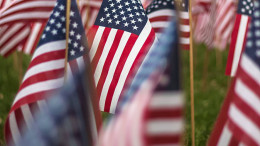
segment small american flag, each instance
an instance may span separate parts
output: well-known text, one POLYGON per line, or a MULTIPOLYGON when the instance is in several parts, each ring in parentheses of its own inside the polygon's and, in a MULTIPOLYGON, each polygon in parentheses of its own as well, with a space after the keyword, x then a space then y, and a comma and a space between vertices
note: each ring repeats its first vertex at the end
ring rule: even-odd
POLYGON ((172 17, 176 17, 172 11, 175 11, 176 7, 180 9, 179 15, 180 21, 180 42, 181 48, 185 49, 189 49, 190 39, 190 34, 189 17, 188 6, 189 8, 188 0, 179 1, 167 0, 155 0, 147 7, 146 11, 147 15, 156 34, 158 38, 162 32, 163 29, 167 27, 172 17))
MULTIPOLYGON (((30 128, 30 123, 34 121, 33 113, 35 108, 41 109, 44 104, 46 104, 45 97, 55 91, 63 85, 64 81, 65 50, 66 43, 65 36, 66 30, 65 26, 66 20, 66 0, 58 0, 56 5, 52 13, 39 42, 23 80, 18 92, 15 98, 6 122, 5 129, 5 133, 6 141, 10 141, 12 143, 17 144, 21 136, 22 126, 24 123, 27 127, 25 128, 30 128)), ((83 63, 84 57, 82 56, 86 54, 86 40, 85 33, 76 4, 75 0, 72 3, 70 15, 69 45, 68 64, 68 71, 69 76, 73 76, 74 71, 80 70, 80 67, 83 63)))
MULTIPOLYGON (((236 14, 236 1, 234 0, 218 0, 217 2, 216 0, 217 9, 216 7, 216 12, 215 29, 214 46, 221 50, 225 49, 227 44, 229 43, 231 34, 234 26, 235 19, 234 15, 236 14)), ((214 9, 213 10, 214 12, 214 9)))
POLYGON ((182 117, 183 99, 180 91, 179 78, 178 44, 177 25, 176 20, 175 22, 170 23, 165 35, 163 33, 161 41, 152 48, 145 58, 131 87, 134 91, 131 98, 127 99, 127 104, 123 103, 125 105, 108 124, 107 129, 104 129, 101 133, 98 145, 102 146, 111 145, 115 146, 128 145, 132 146, 161 145, 180 145, 181 136, 183 131, 184 125, 182 117), (159 86, 157 86, 158 82, 159 80, 159 86), (156 91, 154 90, 157 85, 156 91), (163 73, 165 69, 165 75, 163 73))
POLYGON ((245 50, 241 57, 241 58, 234 82, 227 97, 225 105, 222 109, 222 116, 219 116, 218 121, 209 141, 209 145, 241 145, 260 145, 260 133, 259 124, 260 118, 259 114, 260 108, 260 91, 259 93, 260 85, 260 38, 259 40, 260 32, 260 26, 258 23, 260 19, 260 8, 259 1, 255 1, 254 14, 252 18, 252 23, 250 23, 250 27, 247 36, 247 41, 245 50))
POLYGON ((237 13, 234 28, 231 36, 231 40, 228 58, 226 68, 226 75, 228 75, 233 77, 235 75, 240 58, 242 51, 245 46, 247 30, 248 30, 248 26, 250 22, 252 13, 253 13, 253 1, 251 0, 250 1, 244 0, 239 0, 237 13))
POLYGON ((141 61, 146 52, 155 40, 155 34, 143 8, 139 0, 128 0, 124 1, 120 0, 109 0, 102 3, 102 4, 94 26, 89 30, 88 34, 90 50, 90 58, 93 69, 96 86, 99 98, 101 111, 114 113, 122 90, 129 75, 131 75, 138 62, 141 61))

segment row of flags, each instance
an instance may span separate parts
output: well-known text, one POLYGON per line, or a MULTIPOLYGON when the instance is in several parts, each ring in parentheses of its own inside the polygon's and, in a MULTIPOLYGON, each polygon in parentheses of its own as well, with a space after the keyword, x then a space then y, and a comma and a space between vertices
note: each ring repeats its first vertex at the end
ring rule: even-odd
MULTIPOLYGON (((164 119, 163 122, 172 125, 171 121, 177 119, 177 125, 183 125, 181 111, 183 107, 178 104, 175 108, 171 106, 176 104, 174 101, 168 102, 172 95, 176 94, 176 101, 183 105, 181 94, 179 92, 179 82, 174 82, 172 78, 179 79, 178 66, 178 48, 177 25, 176 20, 172 23, 167 35, 161 43, 158 42, 153 29, 140 1, 134 0, 127 2, 116 0, 103 1, 95 22, 88 32, 88 42, 87 44, 85 33, 80 14, 75 0, 72 1, 70 16, 70 26, 68 31, 65 26, 67 19, 65 13, 67 8, 66 4, 67 0, 58 0, 42 33, 39 42, 12 106, 5 125, 5 136, 6 140, 9 145, 34 145, 39 142, 43 145, 58 145, 62 144, 73 145, 92 145, 97 138, 99 126, 97 111, 98 104, 88 100, 96 100, 88 94, 93 90, 83 88, 90 87, 89 80, 85 80, 82 76, 84 68, 87 65, 87 71, 94 79, 93 86, 96 86, 97 96, 96 98, 100 99, 99 106, 102 110, 115 113, 118 99, 126 83, 131 83, 131 77, 137 75, 139 78, 139 70, 151 69, 149 66, 151 60, 157 53, 162 52, 157 48, 162 46, 165 51, 163 54, 158 54, 156 58, 163 61, 152 60, 159 63, 145 74, 149 78, 143 78, 154 87, 148 88, 149 93, 142 89, 136 91, 137 95, 135 98, 129 99, 138 102, 141 98, 139 94, 144 95, 149 94, 143 103, 137 103, 144 107, 142 113, 139 117, 141 121, 146 117, 145 123, 149 124, 162 125, 158 118, 164 119), (151 99, 153 91, 160 77, 165 78, 170 78, 171 82, 163 83, 164 86, 158 87, 157 91, 169 91, 165 96, 163 92, 151 99), (69 34, 68 41, 68 54, 66 54, 66 30, 69 34), (162 74, 167 65, 168 72, 174 76, 162 75, 162 74), (65 74, 68 77, 67 86, 63 87, 65 74), (174 67, 167 63, 169 59, 174 59, 174 67), (60 95, 54 94, 62 88, 66 88, 60 91, 60 95), (49 129, 55 134, 49 136, 49 129), (85 102, 78 101, 78 98, 82 98, 85 102), (76 73, 81 71, 81 77, 76 73), (67 66, 66 74, 63 69, 67 66), (163 72, 155 73, 158 69, 163 72), (175 114, 170 112, 177 110, 175 114), (64 63, 67 57, 68 62, 64 63), (77 106, 77 104, 82 104, 82 106, 77 106), (90 137, 86 141, 85 137, 90 137), (76 83, 72 82, 76 79, 76 83), (117 25, 120 23, 124 25, 117 25)), ((156 129, 149 125, 146 132, 148 143, 180 143, 183 128, 179 127, 176 131, 173 124, 173 129, 168 129, 164 126, 159 128, 160 132, 165 132, 168 138, 161 138, 160 134, 156 136, 156 129), (157 137, 158 141, 153 140, 153 136, 157 137), (174 142, 169 138, 174 137, 174 142)), ((130 117, 132 120, 136 109, 132 108, 130 117)), ((146 86, 140 83, 139 86, 146 86)), ((124 113, 123 109, 122 111, 117 113, 124 113)), ((140 130, 137 126, 135 130, 140 130)))
MULTIPOLYGON (((72 0, 70 17, 66 19, 67 0, 61 0, 56 1, 50 0, 25 1, 21 0, 13 2, 2 10, 0 14, 0 32, 5 35, 9 32, 15 34, 28 34, 25 28, 33 23, 41 32, 35 31, 34 35, 39 41, 33 55, 32 59, 12 106, 5 125, 5 137, 8 145, 34 145, 42 142, 42 145, 92 145, 96 142, 100 145, 181 145, 181 139, 184 129, 183 114, 183 97, 180 87, 179 60, 179 46, 189 46, 189 30, 188 1, 178 2, 167 0, 154 0, 145 11, 140 0, 109 0, 99 1, 77 2, 85 4, 79 9, 76 1, 72 0), (98 138, 98 132, 100 128, 100 114, 97 109, 116 114, 101 131, 98 138), (34 22, 37 17, 36 13, 51 13, 50 17, 45 15, 34 22), (25 11, 31 14, 20 16, 19 12, 25 11), (70 20, 69 31, 65 26, 67 20, 70 20), (44 30, 42 21, 48 18, 44 30), (68 54, 66 54, 66 39, 68 39, 68 54), (64 75, 68 77, 64 87, 64 75), (176 14, 175 6, 181 11, 176 14), (92 10, 93 15, 85 15, 92 10), (37 9, 29 7, 32 3, 37 9), (179 26, 175 19, 179 18, 179 26), (167 30, 162 33, 163 27, 167 30), (68 31, 69 37, 64 34, 68 31), (89 29, 89 23, 93 24, 89 29), (11 28, 14 31, 6 31, 11 28), (64 71, 66 65, 68 70, 64 71), (48 9, 53 6, 53 10, 48 9)), ((246 42, 247 46, 242 56, 236 77, 218 121, 209 140, 209 145, 224 145, 233 144, 259 145, 258 115, 259 83, 259 63, 258 30, 259 4, 257 0, 254 7, 252 22, 246 42)), ((229 24, 225 24, 225 20, 229 21, 231 13, 227 16, 223 15, 215 16, 219 26, 229 26, 218 30, 225 35, 230 34, 229 24)), ((214 4, 219 6, 213 10, 220 13, 222 8, 233 10, 233 2, 221 0, 214 4), (219 7, 220 3, 227 7, 219 7)), ((252 8, 251 1, 241 2, 241 11, 249 13, 252 8)), ((18 40, 24 41, 22 37, 18 35, 18 40)), ((210 11, 210 16, 216 15, 210 11)), ((209 24, 204 28, 210 28, 209 24)), ((19 41, 15 41, 19 47, 19 41)))

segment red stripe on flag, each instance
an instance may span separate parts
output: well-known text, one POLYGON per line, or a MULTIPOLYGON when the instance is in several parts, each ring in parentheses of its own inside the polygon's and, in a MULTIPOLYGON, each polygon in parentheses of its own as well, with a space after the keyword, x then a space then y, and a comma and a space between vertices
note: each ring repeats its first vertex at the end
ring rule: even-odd
MULTIPOLYGON (((136 71, 136 67, 140 66, 141 64, 139 63, 142 63, 144 58, 148 52, 152 45, 152 41, 153 43, 155 38, 155 33, 152 29, 143 46, 139 52, 132 66, 128 75, 127 74, 126 82, 125 82, 122 92, 125 89, 125 88, 129 88, 127 87, 132 80, 135 75, 137 70, 136 71)), ((121 94, 119 95, 123 94, 122 93, 121 91, 121 94)), ((121 96, 119 98, 120 101, 120 98, 121 96)))
POLYGON ((113 76, 113 79, 111 83, 108 91, 106 100, 104 110, 105 112, 109 112, 110 111, 110 107, 113 95, 120 76, 126 61, 138 37, 137 35, 133 34, 131 34, 126 44, 127 44, 124 49, 120 58, 117 66, 115 72, 113 76))
POLYGON ((149 18, 150 22, 163 21, 169 21, 171 17, 172 16, 157 16, 159 17, 155 17, 149 18))
POLYGON ((240 27, 241 16, 242 15, 238 14, 237 13, 235 23, 231 37, 231 41, 230 46, 228 57, 227 63, 226 70, 225 74, 230 76, 231 74, 232 66, 233 64, 234 54, 236 46, 237 39, 239 27, 240 27))
POLYGON ((20 130, 18 131, 23 131, 23 128, 26 128, 24 127, 28 128, 25 123, 24 115, 23 114, 21 110, 21 108, 16 109, 14 112, 13 110, 15 117, 18 129, 20 130))
POLYGON ((54 51, 46 53, 43 54, 34 58, 31 62, 27 70, 37 65, 45 62, 54 60, 63 59, 65 55, 65 50, 57 50, 59 51, 54 51))
POLYGON ((233 136, 237 139, 238 139, 246 145, 253 146, 253 145, 256 146, 259 144, 256 142, 238 126, 237 126, 235 122, 232 121, 232 119, 229 119, 229 122, 228 127, 232 132, 233 133, 237 133, 233 136))
POLYGON ((93 70, 93 72, 95 72, 98 62, 103 51, 105 45, 107 41, 109 34, 111 30, 111 28, 108 28, 106 27, 103 33, 100 41, 96 52, 94 57, 91 63, 91 66, 93 70))
POLYGON ((60 69, 54 70, 51 71, 43 72, 40 73, 30 77, 23 82, 19 89, 19 91, 28 86, 36 83, 48 80, 55 79, 59 78, 64 76, 64 68, 60 69))
POLYGON ((33 94, 27 95, 27 96, 23 98, 18 100, 11 108, 10 113, 12 112, 21 106, 25 104, 27 104, 35 102, 39 100, 42 100, 48 98, 47 94, 48 95, 54 94, 57 90, 57 88, 54 89, 45 91, 38 92, 33 94))
POLYGON ((150 136, 152 135, 147 135, 147 145, 165 144, 179 144, 181 140, 181 136, 180 134, 174 135, 170 134, 168 135, 158 134, 160 135, 150 136))
POLYGON ((107 76, 110 66, 116 52, 119 45, 121 39, 124 32, 123 30, 118 30, 115 37, 116 39, 114 40, 109 52, 109 54, 107 56, 106 60, 104 64, 104 67, 103 67, 101 75, 97 85, 97 92, 99 97, 100 97, 102 89, 103 89, 103 86, 107 76))
POLYGON ((93 42, 97 31, 99 27, 100 26, 94 25, 91 27, 91 30, 90 28, 87 34, 87 36, 88 40, 87 38, 89 49, 91 49, 92 45, 93 42))

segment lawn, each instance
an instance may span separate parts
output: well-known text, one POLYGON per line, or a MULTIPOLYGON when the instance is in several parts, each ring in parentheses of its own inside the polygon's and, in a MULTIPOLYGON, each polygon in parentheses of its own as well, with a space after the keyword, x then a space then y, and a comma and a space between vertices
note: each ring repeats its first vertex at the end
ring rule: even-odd
MULTIPOLYGON (((228 83, 229 78, 224 75, 228 51, 221 52, 216 55, 216 51, 214 50, 209 51, 208 62, 207 60, 208 65, 207 80, 204 79, 204 74, 203 69, 205 61, 206 47, 203 45, 195 45, 194 56, 194 75, 195 117, 195 122, 196 146, 205 145, 210 134, 219 111, 222 103, 227 91, 228 83), (219 55, 218 59, 215 58, 219 55)), ((0 57, 0 132, 0 146, 4 145, 4 135, 3 137, 4 122, 10 109, 11 104, 14 97, 17 92, 19 85, 19 75, 18 70, 14 61, 14 55, 7 58, 0 57)), ((184 145, 191 145, 191 138, 190 109, 190 92, 189 69, 189 51, 183 50, 181 51, 182 61, 182 68, 183 88, 185 92, 186 101, 185 116, 186 124, 186 128, 184 140, 184 145)), ((22 61, 23 68, 23 72, 25 72, 30 60, 30 56, 23 55, 23 63, 22 61)), ((103 114, 103 117, 107 117, 107 114, 103 114)))

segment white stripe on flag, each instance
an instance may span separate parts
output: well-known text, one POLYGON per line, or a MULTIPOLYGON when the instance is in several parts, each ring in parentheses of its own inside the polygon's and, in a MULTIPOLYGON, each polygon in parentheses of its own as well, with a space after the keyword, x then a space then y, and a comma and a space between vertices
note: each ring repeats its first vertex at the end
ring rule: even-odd
POLYGON ((105 62, 108 56, 108 54, 113 43, 117 32, 117 29, 111 29, 110 33, 109 34, 108 38, 106 42, 101 55, 96 68, 94 75, 96 83, 96 87, 97 85, 97 84, 100 78, 102 71, 102 70, 104 67, 105 62))
POLYGON ((234 76, 236 72, 238 65, 242 50, 244 41, 245 33, 246 33, 246 29, 245 29, 247 26, 248 18, 249 20, 248 16, 242 15, 241 14, 241 18, 238 32, 237 39, 235 47, 234 56, 232 63, 231 76, 234 76))
POLYGON ((65 50, 66 44, 65 46, 66 42, 65 40, 61 40, 59 41, 52 42, 42 45, 36 49, 32 58, 32 60, 36 58, 34 57, 37 57, 43 54, 56 51, 61 50, 65 50))
POLYGON ((119 60, 125 47, 128 40, 131 35, 132 34, 128 32, 124 32, 121 39, 115 54, 112 61, 104 84, 103 87, 100 98, 100 108, 102 112, 104 109, 105 102, 109 87, 113 79, 114 74, 117 66, 119 62, 119 60))
POLYGON ((20 13, 9 16, 0 20, 0 25, 1 25, 8 22, 19 20, 35 19, 46 19, 50 16, 50 12, 32 12, 34 13, 30 12, 20 12, 20 13))
POLYGON ((28 70, 27 71, 24 77, 23 82, 30 77, 39 73, 50 71, 57 69, 65 68, 64 67, 64 65, 65 59, 58 59, 60 60, 55 60, 42 63, 39 64, 32 67, 28 70))
POLYGON ((182 92, 156 92, 151 100, 151 102, 149 106, 149 108, 153 109, 162 108, 170 108, 183 107, 184 103, 183 95, 182 92))
POLYGON ((62 78, 59 78, 51 80, 40 82, 33 84, 29 86, 27 86, 21 90, 20 90, 15 99, 13 103, 14 106, 16 102, 29 95, 32 94, 40 92, 45 91, 56 89, 61 87, 64 83, 64 77, 60 77, 62 78))
POLYGON ((32 27, 31 32, 27 41, 24 51, 26 54, 30 54, 32 49, 34 49, 33 46, 37 38, 37 37, 42 25, 42 23, 36 23, 33 25, 33 29, 32 27))
POLYGON ((190 42, 190 38, 185 38, 181 37, 180 39, 180 43, 183 44, 189 44, 190 42))
POLYGON ((31 126, 34 121, 31 111, 28 105, 29 104, 25 104, 21 106, 21 110, 23 114, 25 122, 25 123, 27 126, 29 130, 31 130, 31 126))
POLYGON ((254 123, 243 113, 233 104, 231 104, 230 107, 229 112, 229 116, 236 125, 242 130, 250 137, 256 142, 260 145, 260 138, 259 140, 260 134, 260 130, 258 126, 254 123))
POLYGON ((11 134, 15 145, 18 145, 19 143, 20 138, 21 140, 21 135, 19 130, 15 116, 15 113, 13 112, 11 112, 9 118, 9 122, 11 134))
POLYGON ((182 132, 183 130, 184 124, 183 124, 184 122, 181 117, 180 119, 173 118, 171 119, 149 119, 148 123, 147 124, 147 133, 149 133, 149 135, 154 135, 167 134, 178 134, 182 132))
POLYGON ((115 112, 117 103, 121 92, 125 83, 127 76, 132 66, 134 61, 135 61, 136 57, 143 46, 143 45, 148 37, 152 30, 152 27, 149 21, 148 20, 145 26, 137 39, 134 45, 129 54, 122 71, 119 78, 118 82, 116 86, 115 91, 113 95, 110 110, 110 112, 113 113, 115 112))
POLYGON ((168 21, 154 21, 156 22, 151 22, 152 27, 155 28, 159 28, 157 27, 162 28, 168 27, 167 26, 171 23, 168 21))
POLYGON ((224 127, 218 142, 217 146, 228 146, 229 142, 230 142, 232 135, 231 131, 228 129, 227 122, 224 127))
POLYGON ((247 55, 243 54, 242 56, 241 63, 241 67, 242 67, 244 71, 246 71, 248 75, 254 79, 258 84, 259 86, 260 84, 260 78, 259 73, 260 75, 260 68, 259 70, 258 65, 255 64, 247 55))
POLYGON ((238 78, 236 82, 235 89, 235 91, 240 99, 241 99, 245 102, 260 115, 260 105, 259 107, 260 103, 260 97, 259 97, 249 88, 238 78))
POLYGON ((92 59, 93 59, 95 55, 100 42, 102 36, 105 29, 105 27, 101 26, 100 25, 97 31, 94 39, 93 42, 92 46, 89 53, 90 55, 90 61, 92 61, 92 59))

